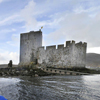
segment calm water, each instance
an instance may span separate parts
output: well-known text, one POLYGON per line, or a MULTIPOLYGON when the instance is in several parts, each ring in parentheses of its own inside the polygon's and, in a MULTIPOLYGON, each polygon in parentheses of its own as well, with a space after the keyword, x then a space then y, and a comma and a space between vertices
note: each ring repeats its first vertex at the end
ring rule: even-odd
POLYGON ((0 95, 3 95, 5 97, 9 100, 100 100, 100 75, 88 75, 86 76, 57 76, 39 77, 31 78, 27 77, 21 78, 0 78, 0 95))

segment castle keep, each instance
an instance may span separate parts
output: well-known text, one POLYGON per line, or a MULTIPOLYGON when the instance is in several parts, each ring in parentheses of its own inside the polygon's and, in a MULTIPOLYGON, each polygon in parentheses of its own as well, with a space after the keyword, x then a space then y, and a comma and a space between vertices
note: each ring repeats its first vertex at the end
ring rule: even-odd
POLYGON ((37 32, 32 31, 28 33, 24 33, 20 34, 20 64, 22 64, 26 65, 30 63, 31 62, 35 62, 37 59, 37 52, 38 48, 42 46, 42 32, 41 31, 37 31, 37 32))
POLYGON ((27 65, 31 63, 32 62, 34 62, 44 66, 57 67, 85 67, 86 61, 86 49, 87 45, 86 43, 78 42, 80 43, 75 43, 75 41, 66 41, 65 46, 64 48, 64 44, 57 45, 57 47, 56 49, 56 45, 50 46, 46 46, 46 50, 42 45, 42 32, 40 31, 32 31, 28 33, 22 33, 20 36, 20 65, 27 65))

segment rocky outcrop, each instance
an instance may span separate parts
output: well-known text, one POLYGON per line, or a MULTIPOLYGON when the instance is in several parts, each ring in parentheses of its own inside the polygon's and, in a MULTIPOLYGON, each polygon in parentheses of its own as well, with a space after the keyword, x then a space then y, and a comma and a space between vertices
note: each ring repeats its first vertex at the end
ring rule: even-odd
POLYGON ((14 68, 0 68, 0 76, 4 76, 2 77, 9 76, 34 76, 32 77, 37 76, 45 76, 49 75, 49 74, 45 72, 40 69, 36 68, 22 67, 18 67, 14 68))

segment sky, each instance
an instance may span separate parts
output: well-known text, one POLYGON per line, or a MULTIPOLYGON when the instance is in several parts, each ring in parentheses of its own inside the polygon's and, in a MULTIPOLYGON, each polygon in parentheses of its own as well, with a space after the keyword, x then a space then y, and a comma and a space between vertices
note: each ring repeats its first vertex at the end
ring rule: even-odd
POLYGON ((53 45, 64 44, 66 40, 67 41, 72 40, 76 41, 76 43, 81 41, 83 42, 87 42, 87 53, 99 53, 100 55, 100 0, 0 0, 0 64, 6 64, 10 61, 8 60, 13 60, 14 65, 19 63, 20 45, 20 33, 23 33, 31 31, 37 31, 43 26, 42 32, 43 34, 43 46, 53 45))

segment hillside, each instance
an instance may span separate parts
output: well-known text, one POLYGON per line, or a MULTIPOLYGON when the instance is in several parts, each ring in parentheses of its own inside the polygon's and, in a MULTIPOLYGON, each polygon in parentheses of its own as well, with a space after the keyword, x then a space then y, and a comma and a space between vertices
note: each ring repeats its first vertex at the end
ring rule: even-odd
POLYGON ((92 53, 87 53, 86 58, 86 64, 87 66, 96 67, 100 67, 100 54, 92 53))

